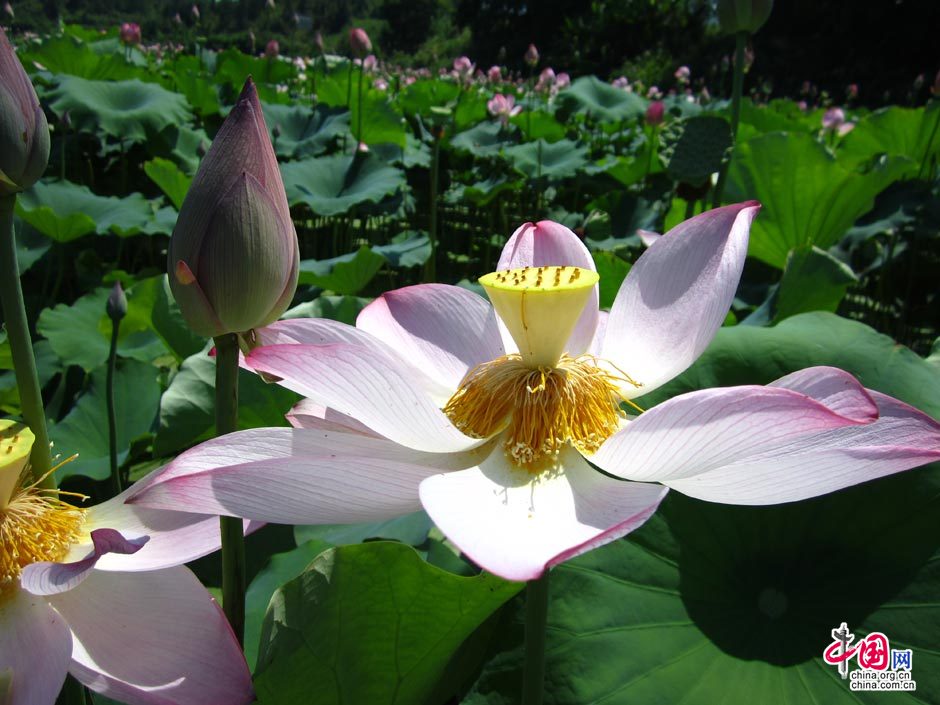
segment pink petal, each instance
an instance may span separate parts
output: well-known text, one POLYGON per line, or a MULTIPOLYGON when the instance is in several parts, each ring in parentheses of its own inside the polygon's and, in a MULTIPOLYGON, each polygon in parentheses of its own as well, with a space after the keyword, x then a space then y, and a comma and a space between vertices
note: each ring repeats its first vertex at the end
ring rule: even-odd
POLYGON ((420 482, 431 474, 474 466, 487 453, 487 448, 456 454, 421 453, 382 439, 359 434, 270 427, 239 432, 206 442, 182 454, 146 484, 131 502, 155 508, 189 507, 201 512, 241 516, 265 521, 302 524, 347 523, 384 520, 419 510, 418 489, 420 482))
POLYGON ((78 561, 66 563, 44 562, 33 563, 25 567, 22 573, 20 582, 23 589, 35 595, 52 595, 72 590, 87 578, 101 557, 110 553, 130 555, 140 550, 147 541, 147 536, 130 541, 113 529, 102 528, 91 532, 93 547, 92 554, 78 561))
MULTIPOLYGON (((552 221, 541 221, 537 223, 526 223, 516 230, 504 247, 496 269, 503 270, 532 266, 575 266, 596 271, 593 259, 582 241, 568 228, 552 221)), ((599 298, 599 288, 595 286, 594 291, 568 342, 567 352, 573 355, 579 355, 587 350, 597 325, 599 298)))
POLYGON ((602 355, 644 386, 637 389, 626 387, 623 391, 632 398, 653 390, 685 370, 706 348, 725 319, 738 284, 747 251, 749 227, 760 207, 755 201, 715 209, 694 217, 675 227, 652 244, 641 256, 626 277, 612 307, 602 355))
POLYGON ((599 357, 601 353, 606 335, 607 326, 610 314, 606 311, 600 310, 597 325, 594 336, 587 350, 588 353, 599 357))
POLYGON ((856 421, 840 415, 808 396, 788 389, 756 386, 743 386, 702 390, 677 396, 645 412, 607 440, 590 459, 607 472, 627 479, 668 483, 720 468, 739 459, 762 455, 795 439, 803 440, 825 431, 856 425, 856 421))
POLYGON ((342 414, 309 399, 303 399, 293 406, 290 411, 286 414, 286 418, 292 427, 328 431, 354 432, 376 437, 380 437, 370 429, 351 417, 342 414))
POLYGON ((188 569, 178 567, 144 573, 94 572, 75 589, 49 598, 53 605, 68 622, 74 642, 70 672, 79 680, 93 690, 131 705, 243 705, 253 701, 250 675, 239 647, 220 608, 188 569))
POLYGON ((577 452, 569 448, 559 456, 563 471, 534 475, 508 465, 502 445, 497 444, 492 453, 477 467, 458 472, 434 475, 421 483, 420 491, 422 503, 435 524, 471 559, 486 570, 509 580, 525 581, 537 578, 549 567, 627 534, 645 522, 655 511, 667 491, 662 486, 613 480, 590 467, 577 452))
POLYGON ((50 705, 54 703, 67 675, 72 649, 72 640, 66 620, 48 605, 44 598, 38 598, 24 591, 15 589, 13 593, 0 600, 0 672, 10 670, 12 678, 11 700, 0 700, 6 705, 50 705))
POLYGON ((348 344, 327 345, 276 345, 254 349, 247 358, 247 363, 252 369, 282 378, 280 384, 340 413, 353 417, 377 433, 395 442, 416 450, 431 452, 458 452, 478 446, 486 441, 468 437, 458 430, 429 395, 420 389, 409 369, 403 364, 367 348, 348 344))
POLYGON ((423 284, 387 292, 376 299, 359 314, 356 325, 390 346, 403 359, 418 367, 446 388, 455 391, 470 369, 503 355, 504 351, 494 310, 485 299, 472 292, 460 287, 437 284, 423 284))
POLYGON ((655 242, 662 237, 662 234, 642 229, 638 229, 636 232, 643 245, 648 248, 655 242))
POLYGON ((671 487, 688 495, 716 502, 756 505, 783 503, 813 497, 940 460, 940 424, 916 409, 886 395, 870 391, 879 409, 879 418, 875 422, 822 432, 806 439, 796 439, 761 456, 749 459, 744 458, 707 473, 668 483, 671 487))
POLYGON ((878 407, 868 391, 849 373, 833 367, 818 366, 798 371, 772 382, 769 386, 790 389, 807 395, 819 401, 835 412, 860 423, 865 423, 878 419, 878 407))

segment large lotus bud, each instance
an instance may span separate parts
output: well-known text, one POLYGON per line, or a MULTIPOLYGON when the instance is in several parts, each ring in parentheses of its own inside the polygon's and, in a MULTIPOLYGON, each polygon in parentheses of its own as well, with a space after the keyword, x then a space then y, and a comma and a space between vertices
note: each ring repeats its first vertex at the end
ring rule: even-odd
POLYGON ((720 26, 722 31, 729 34, 735 34, 739 32, 755 33, 769 18, 773 5, 773 0, 718 0, 718 14, 720 26))
POLYGON ((272 39, 267 42, 264 53, 265 57, 269 59, 273 59, 278 57, 280 52, 279 49, 279 43, 276 39, 272 39))
POLYGON ((46 118, 32 85, 4 32, 0 29, 0 198, 27 189, 37 181, 46 169, 50 147, 50 138, 46 118))
POLYGON ((354 55, 361 57, 372 51, 372 44, 370 38, 364 29, 356 27, 351 30, 349 36, 349 43, 354 55))
POLYGON ((130 23, 126 22, 121 25, 119 32, 119 38, 122 43, 129 46, 140 45, 142 37, 140 26, 136 23, 130 23))
POLYGON ((537 66, 539 59, 539 52, 534 44, 530 44, 526 50, 524 54, 524 59, 525 63, 531 67, 537 66))
POLYGON ((646 123, 652 126, 659 126, 663 121, 665 113, 665 106, 663 102, 658 100, 650 103, 647 109, 645 116, 646 123))
POLYGON ((213 337, 231 332, 242 333, 275 321, 289 305, 297 284, 299 263, 298 242, 289 211, 285 191, 254 84, 249 77, 235 107, 227 117, 200 166, 185 199, 169 245, 168 268, 172 291, 189 326, 198 334, 213 337))

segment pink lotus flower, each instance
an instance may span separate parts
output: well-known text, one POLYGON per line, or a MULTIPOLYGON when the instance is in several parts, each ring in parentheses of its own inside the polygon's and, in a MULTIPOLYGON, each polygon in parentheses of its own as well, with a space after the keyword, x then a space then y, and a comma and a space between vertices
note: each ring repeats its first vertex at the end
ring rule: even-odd
POLYGON ((447 537, 484 569, 511 580, 533 580, 553 565, 629 533, 649 518, 670 488, 709 501, 742 504, 773 504, 813 497, 940 458, 940 424, 890 397, 866 390, 845 371, 821 367, 800 371, 768 385, 707 389, 675 397, 637 416, 623 414, 619 403, 653 390, 685 370, 706 348, 723 321, 734 296, 746 256, 749 228, 760 206, 751 202, 711 210, 681 224, 654 242, 633 266, 608 314, 598 311, 597 275, 589 252, 572 231, 554 222, 526 223, 509 238, 495 272, 481 279, 495 305, 460 287, 429 284, 386 292, 362 311, 355 327, 317 318, 281 321, 258 331, 260 345, 246 357, 246 364, 307 397, 288 416, 295 427, 248 430, 209 441, 179 456, 130 500, 151 507, 195 506, 200 510, 287 523, 339 523, 383 520, 424 508, 447 537))
MULTIPOLYGON (((0 465, 0 659, 0 672, 10 680, 0 686, 0 700, 11 705, 53 705, 68 672, 94 691, 132 705, 204 705, 208 703, 246 704, 253 701, 251 678, 239 646, 219 606, 184 564, 219 548, 218 518, 181 511, 160 511, 125 504, 133 489, 93 508, 81 509, 60 501, 55 494, 24 484, 20 466, 0 465)), ((16 436, 19 443, 29 430, 5 422, 0 433, 0 442, 6 449, 16 436)))
POLYGON ((663 94, 658 86, 653 85, 648 89, 647 94, 647 98, 654 100, 658 100, 662 98, 663 94))
POLYGON ((824 130, 837 132, 841 136, 846 134, 854 128, 855 124, 846 120, 844 112, 841 108, 834 107, 827 109, 822 118, 822 126, 824 130))
POLYGON ((378 78, 373 82, 373 87, 377 90, 382 91, 386 91, 388 88, 388 82, 383 78, 378 78))
POLYGON ((689 83, 691 72, 688 66, 682 66, 678 67, 673 76, 681 83, 689 83))
POLYGON ((502 80, 501 72, 501 68, 495 65, 491 66, 487 72, 487 77, 490 82, 497 82, 502 80))
POLYGON ((128 46, 140 45, 141 40, 141 27, 136 23, 123 23, 120 28, 119 33, 119 38, 122 43, 128 46))
POLYGON ((461 78, 466 78, 472 75, 476 65, 466 56, 460 56, 453 61, 453 69, 456 75, 461 78))
POLYGON ((495 117, 499 117, 504 125, 508 124, 509 118, 521 113, 522 107, 515 105, 515 97, 511 95, 495 94, 487 103, 488 112, 495 117))
POLYGON ((363 70, 367 72, 371 72, 375 70, 377 66, 377 59, 374 54, 370 54, 362 60, 362 64, 363 70))
POLYGON ((554 87, 556 91, 563 89, 571 85, 571 81, 570 76, 567 72, 562 72, 557 74, 554 87))
POLYGON ((548 91, 553 87, 556 77, 554 70, 548 66, 547 68, 543 69, 539 76, 538 80, 535 86, 535 91, 548 91))
POLYGON ((613 87, 622 89, 632 93, 632 88, 628 79, 624 76, 620 76, 613 80, 611 84, 613 87))

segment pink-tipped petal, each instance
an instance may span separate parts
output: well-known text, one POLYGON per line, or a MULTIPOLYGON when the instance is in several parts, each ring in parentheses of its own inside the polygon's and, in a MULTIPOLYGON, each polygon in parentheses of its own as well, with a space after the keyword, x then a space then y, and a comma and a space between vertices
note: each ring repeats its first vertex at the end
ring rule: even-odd
POLYGON ((67 675, 72 649, 72 640, 66 620, 48 605, 45 599, 36 597, 22 590, 15 590, 12 594, 0 600, 0 672, 9 671, 11 682, 10 700, 0 699, 6 705, 53 705, 67 675))
POLYGON ((79 561, 65 563, 49 562, 39 562, 30 564, 23 569, 20 580, 21 588, 35 595, 50 595, 62 593, 75 588, 89 576, 99 559, 108 554, 113 553, 124 555, 132 555, 141 549, 149 538, 145 537, 129 540, 113 529, 102 528, 91 531, 91 539, 93 547, 91 554, 79 561))
POLYGON ((348 523, 384 520, 416 511, 419 507, 418 486, 423 479, 437 473, 475 466, 488 449, 451 454, 421 453, 378 438, 358 434, 283 428, 245 430, 204 443, 182 454, 151 480, 131 501, 154 508, 193 507, 202 512, 242 516, 264 521, 301 524, 348 523))
POLYGON ((247 358, 247 364, 253 369, 281 378, 280 384, 340 413, 353 417, 377 433, 395 442, 416 450, 430 452, 458 452, 480 446, 485 440, 470 438, 458 430, 441 410, 433 398, 422 389, 407 366, 362 346, 346 344, 327 345, 276 345, 254 349, 247 358))
POLYGON ((655 242, 662 237, 662 234, 651 231, 640 229, 636 231, 643 245, 648 248, 655 242))
POLYGON ((869 393, 858 381, 855 377, 844 371, 833 367, 817 366, 792 373, 772 382, 769 386, 788 389, 805 394, 819 401, 838 414, 861 423, 866 423, 877 419, 879 414, 877 405, 869 393))
POLYGON ((347 432, 353 432, 380 438, 380 436, 353 418, 317 403, 309 399, 303 399, 293 406, 285 417, 293 428, 302 428, 314 430, 347 432))
POLYGON ((251 678, 239 646, 220 608, 188 569, 178 567, 145 573, 94 572, 74 590, 50 597, 52 604, 67 621, 73 636, 71 673, 95 692, 131 705, 245 705, 253 701, 251 678))
MULTIPOLYGON (((537 223, 526 223, 516 230, 504 247, 496 269, 503 270, 534 266, 576 266, 596 272, 594 261, 585 245, 569 228, 552 221, 541 221, 537 223)), ((599 290, 597 285, 568 342, 567 352, 572 355, 579 355, 588 349, 597 325, 599 298, 599 290)))
POLYGON ((724 321, 733 299, 745 260, 750 224, 761 206, 754 201, 711 210, 685 221, 662 236, 643 253, 626 277, 612 307, 602 357, 608 359, 642 385, 638 390, 629 385, 622 391, 629 397, 639 396, 653 390, 682 372, 702 353, 724 321))
POLYGON ((590 459, 607 472, 625 479, 666 483, 706 473, 743 459, 761 456, 796 439, 801 442, 820 433, 858 424, 855 420, 839 415, 820 402, 801 393, 781 388, 753 386, 701 390, 677 396, 645 412, 607 440, 590 459))
POLYGON ((548 472, 537 476, 510 466, 501 445, 497 446, 479 467, 458 472, 435 475, 423 481, 420 488, 421 502, 436 525, 471 559, 484 569, 508 580, 525 581, 537 578, 549 567, 627 534, 645 522, 655 511, 667 491, 662 486, 613 480, 591 468, 577 452, 569 448, 561 453, 559 472, 548 472))
POLYGON ((916 409, 886 395, 870 391, 879 408, 879 418, 874 422, 827 431, 804 439, 796 439, 759 457, 741 460, 699 475, 668 483, 671 487, 685 494, 710 501, 747 505, 763 505, 795 501, 825 494, 847 487, 940 460, 940 424, 916 409))
POLYGON ((437 284, 424 284, 395 290, 381 295, 359 314, 356 325, 389 345, 405 360, 423 370, 446 388, 456 390, 468 371, 478 365, 503 355, 504 351, 495 314, 488 302, 477 294, 460 287, 437 284))

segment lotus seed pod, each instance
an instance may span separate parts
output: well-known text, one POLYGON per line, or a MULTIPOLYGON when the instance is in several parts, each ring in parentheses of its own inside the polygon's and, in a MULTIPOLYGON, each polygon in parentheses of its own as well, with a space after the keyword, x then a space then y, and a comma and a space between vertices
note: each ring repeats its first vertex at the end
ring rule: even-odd
POLYGON ((183 204, 169 246, 168 267, 171 289, 189 326, 200 335, 214 337, 228 333, 244 333, 273 322, 286 310, 296 289, 299 265, 298 243, 280 173, 254 85, 249 78, 235 107, 226 119, 201 164, 183 204))
POLYGON ((33 87, 4 32, 0 29, 0 197, 7 196, 29 188, 40 178, 47 166, 50 147, 50 138, 46 118, 33 87))
POLYGON ((722 31, 729 34, 735 34, 739 32, 755 33, 765 24, 771 13, 773 6, 773 0, 718 0, 718 11, 719 23, 722 31))
POLYGON ((0 419, 0 512, 6 507, 15 488, 28 462, 35 438, 29 428, 23 424, 15 422, 9 419, 0 419))

